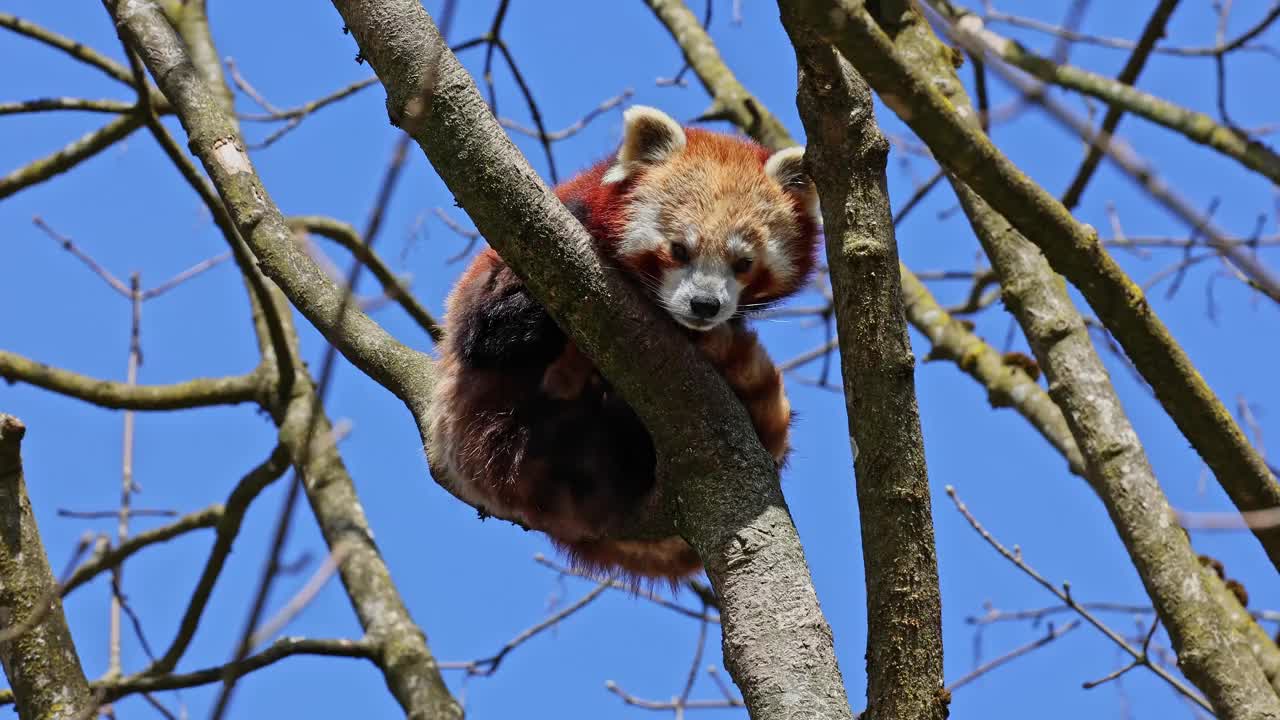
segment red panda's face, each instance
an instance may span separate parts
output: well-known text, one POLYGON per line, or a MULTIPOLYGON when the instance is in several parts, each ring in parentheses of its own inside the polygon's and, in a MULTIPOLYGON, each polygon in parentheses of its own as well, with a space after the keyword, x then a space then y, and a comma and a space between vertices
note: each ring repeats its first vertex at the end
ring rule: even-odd
POLYGON ((816 238, 816 194, 803 169, 803 148, 791 148, 770 154, 751 143, 720 134, 684 129, 660 111, 637 106, 627 110, 625 137, 616 162, 604 177, 606 184, 632 179, 620 230, 618 258, 636 272, 664 309, 684 326, 703 332, 739 314, 795 291, 811 269, 816 238))

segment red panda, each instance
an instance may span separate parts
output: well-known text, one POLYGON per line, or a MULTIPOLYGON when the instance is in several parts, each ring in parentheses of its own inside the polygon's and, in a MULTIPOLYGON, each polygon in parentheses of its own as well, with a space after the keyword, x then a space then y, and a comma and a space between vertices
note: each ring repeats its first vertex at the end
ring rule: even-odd
MULTIPOLYGON (((427 441, 431 470, 457 479, 455 491, 476 508, 546 533, 580 567, 638 578, 682 578, 702 568, 696 553, 678 536, 656 540, 624 540, 610 536, 626 519, 645 510, 656 486, 653 443, 640 420, 491 248, 476 257, 446 300, 445 331, 427 441)), ((812 272, 820 234, 816 190, 804 171, 802 147, 773 152, 743 138, 682 126, 657 109, 635 106, 624 113, 624 137, 615 157, 599 163, 554 189, 589 233, 605 260, 645 288, 656 303, 684 328, 746 406, 762 443, 781 466, 789 450, 788 435, 792 415, 780 373, 742 318, 798 291, 812 272)))

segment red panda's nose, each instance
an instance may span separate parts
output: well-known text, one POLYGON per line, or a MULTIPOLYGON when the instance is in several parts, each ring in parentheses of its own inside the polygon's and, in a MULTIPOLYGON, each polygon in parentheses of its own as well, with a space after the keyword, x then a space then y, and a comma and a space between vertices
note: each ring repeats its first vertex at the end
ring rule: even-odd
POLYGON ((717 298, 706 296, 691 298, 690 305, 692 313, 696 316, 702 319, 709 319, 715 316, 719 312, 721 304, 717 298))

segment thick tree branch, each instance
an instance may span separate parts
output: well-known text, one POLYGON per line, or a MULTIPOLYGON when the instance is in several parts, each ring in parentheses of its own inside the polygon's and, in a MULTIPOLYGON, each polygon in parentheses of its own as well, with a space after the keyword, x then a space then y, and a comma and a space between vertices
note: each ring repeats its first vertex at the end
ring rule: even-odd
MULTIPOLYGON (((1204 692, 1221 718, 1265 717, 1267 712, 1280 713, 1280 704, 1246 646, 1201 578, 1202 568, 1157 481, 1084 325, 1066 290, 1038 249, 953 175, 951 180, 978 238, 1001 279, 1005 303, 1016 316, 1047 377, 1087 464, 1087 479, 1103 501, 1175 646, 1183 672, 1204 692)), ((938 41, 921 15, 910 14, 890 25, 897 51, 914 59, 914 71, 925 75, 975 128, 978 120, 951 63, 951 50, 938 41)))
POLYGON ((335 6, 388 92, 388 109, 393 121, 410 130, 477 228, 616 386, 649 428, 660 456, 660 482, 679 498, 674 527, 700 552, 722 602, 726 660, 756 718, 785 718, 798 705, 821 717, 850 717, 827 625, 820 612, 796 534, 777 483, 776 470, 758 442, 741 405, 671 323, 620 278, 605 273, 583 228, 549 191, 511 143, 417 1, 413 0, 336 0, 335 6))
POLYGON ((1037 380, 1020 367, 1006 362, 1004 356, 972 332, 969 327, 946 312, 918 279, 904 268, 902 282, 905 311, 910 322, 931 341, 932 348, 924 360, 945 359, 956 364, 958 368, 975 379, 987 389, 989 401, 994 407, 1011 406, 1030 423, 1066 460, 1072 473, 1083 476, 1085 472, 1083 458, 1061 411, 1037 380))
MULTIPOLYGON (((1093 227, 1078 223, 1056 199, 1019 170, 931 84, 874 20, 862 3, 845 0, 796 0, 797 7, 840 49, 892 109, 924 139, 940 162, 981 196, 1015 228, 1036 241, 1056 271, 1061 272, 1077 286, 1109 330, 1116 337, 1172 418, 1214 473, 1240 510, 1257 510, 1280 506, 1280 487, 1262 459, 1148 303, 1140 290, 1103 248, 1093 227)), ((1280 528, 1253 529, 1274 564, 1280 567, 1280 528)))
POLYGON ((75 718, 95 705, 66 622, 56 581, 43 548, 27 493, 20 452, 25 426, 16 418, 0 413, 0 634, 15 628, 24 628, 23 632, 0 642, 0 660, 17 702, 18 717, 22 720, 75 718))
POLYGON ((9 383, 22 382, 106 408, 138 410, 170 410, 233 404, 258 400, 264 386, 260 373, 256 371, 243 375, 218 378, 204 378, 168 385, 147 386, 102 380, 45 365, 6 351, 0 351, 0 378, 9 383))
POLYGON ((850 437, 854 452, 868 612, 867 667, 867 707, 862 716, 870 720, 905 718, 947 718, 949 697, 943 692, 941 606, 930 493, 914 385, 914 362, 904 318, 897 249, 885 179, 888 143, 875 124, 870 90, 839 55, 782 3, 782 19, 796 51, 799 74, 798 107, 809 139, 805 160, 821 197, 850 437))

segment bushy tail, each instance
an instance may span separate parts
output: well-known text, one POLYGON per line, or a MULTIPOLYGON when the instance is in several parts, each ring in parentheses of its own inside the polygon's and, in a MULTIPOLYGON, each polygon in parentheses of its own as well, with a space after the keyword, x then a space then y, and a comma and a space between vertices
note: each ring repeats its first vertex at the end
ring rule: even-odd
POLYGON ((702 564, 695 551, 679 536, 652 540, 618 540, 610 539, 569 541, 553 538, 556 546, 566 554, 574 566, 602 577, 620 573, 620 580, 635 587, 646 581, 667 580, 674 583, 701 570, 702 564))

